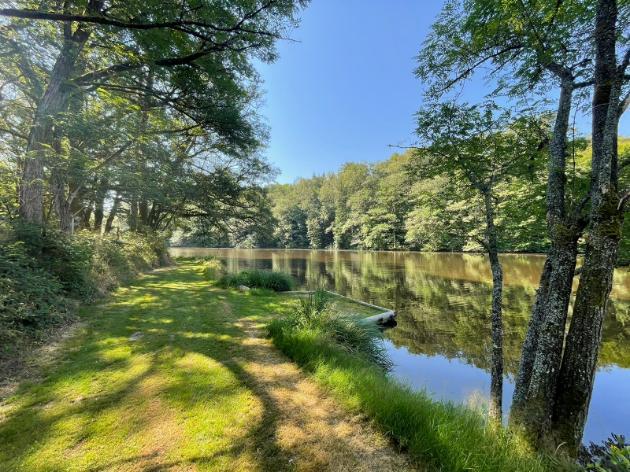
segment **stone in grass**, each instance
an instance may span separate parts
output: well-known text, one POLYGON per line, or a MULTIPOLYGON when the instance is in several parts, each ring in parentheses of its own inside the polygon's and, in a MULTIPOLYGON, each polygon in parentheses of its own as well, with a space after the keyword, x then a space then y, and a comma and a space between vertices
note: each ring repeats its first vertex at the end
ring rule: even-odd
POLYGON ((250 290, 251 289, 247 286, 243 285, 239 285, 238 288, 239 291, 241 291, 245 292, 250 290))
POLYGON ((134 332, 129 338, 130 341, 136 341, 142 338, 143 337, 143 333, 141 332, 134 332))

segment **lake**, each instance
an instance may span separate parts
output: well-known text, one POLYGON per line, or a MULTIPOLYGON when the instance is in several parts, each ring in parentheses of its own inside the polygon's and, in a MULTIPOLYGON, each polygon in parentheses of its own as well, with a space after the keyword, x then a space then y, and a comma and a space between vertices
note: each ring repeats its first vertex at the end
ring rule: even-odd
MULTIPOLYGON (((252 268, 282 271, 292 274, 303 288, 311 289, 321 287, 358 299, 397 310, 397 326, 385 331, 385 345, 395 365, 390 375, 416 389, 423 389, 436 399, 467 403, 472 405, 486 400, 490 386, 490 316, 491 276, 488 263, 483 255, 471 254, 305 250, 266 250, 187 248, 170 248, 173 256, 202 256, 213 255, 224 261, 230 273, 252 268)), ((598 368, 584 438, 585 442, 601 442, 613 432, 630 436, 630 271, 616 271, 610 310, 605 321, 598 368)), ((504 298, 505 412, 509 410, 520 353, 544 257, 539 255, 503 255, 505 289, 504 298)))

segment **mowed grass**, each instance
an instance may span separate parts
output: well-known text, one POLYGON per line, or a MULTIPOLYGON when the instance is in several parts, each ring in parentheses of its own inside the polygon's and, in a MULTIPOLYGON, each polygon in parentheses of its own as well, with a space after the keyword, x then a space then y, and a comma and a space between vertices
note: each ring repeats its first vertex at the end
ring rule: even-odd
POLYGON ((56 471, 117 470, 277 470, 285 468, 286 460, 269 431, 273 418, 263 396, 256 395, 251 376, 243 367, 249 354, 243 342, 247 335, 235 322, 237 316, 260 320, 287 309, 290 300, 272 295, 234 293, 215 288, 202 276, 204 267, 188 263, 175 269, 146 275, 130 286, 118 290, 104 303, 82 309, 83 331, 65 343, 61 357, 44 373, 42 382, 22 385, 14 395, 0 404, 0 470, 56 471), (136 333, 142 333, 138 340, 129 339, 136 333))

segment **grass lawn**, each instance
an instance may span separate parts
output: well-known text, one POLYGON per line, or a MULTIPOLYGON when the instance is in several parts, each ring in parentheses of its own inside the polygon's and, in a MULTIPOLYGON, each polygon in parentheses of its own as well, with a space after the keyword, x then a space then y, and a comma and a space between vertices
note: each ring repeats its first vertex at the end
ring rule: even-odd
POLYGON ((348 413, 271 346, 270 342, 261 335, 260 324, 290 308, 291 298, 253 291, 245 293, 217 289, 203 277, 203 267, 189 262, 174 269, 154 272, 119 290, 101 304, 82 308, 82 330, 66 342, 57 360, 43 372, 43 380, 21 385, 17 392, 0 403, 0 470, 56 471, 139 470, 409 470, 406 459, 393 449, 386 439, 362 419, 348 413))

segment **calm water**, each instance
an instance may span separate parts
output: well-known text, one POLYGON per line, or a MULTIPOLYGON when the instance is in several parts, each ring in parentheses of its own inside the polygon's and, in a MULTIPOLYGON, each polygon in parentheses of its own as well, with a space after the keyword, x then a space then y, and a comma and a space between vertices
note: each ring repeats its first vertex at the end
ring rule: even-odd
MULTIPOLYGON (((485 259, 482 255, 304 250, 265 250, 172 248, 172 255, 191 256, 214 255, 226 262, 228 270, 234 272, 247 268, 271 269, 291 273, 304 287, 315 288, 321 286, 345 295, 394 309, 397 313, 397 326, 386 331, 386 345, 395 366, 390 374, 418 389, 424 389, 436 398, 475 404, 487 398, 490 386, 490 321, 489 316, 491 275, 485 259)), ((612 307, 605 321, 602 347, 584 440, 599 442, 613 432, 630 436, 630 272, 616 272, 612 307)), ((504 397, 508 403, 504 408, 508 412, 513 390, 513 378, 517 369, 521 346, 544 257, 532 255, 506 255, 502 257, 505 272, 504 317, 506 382, 504 397)))

